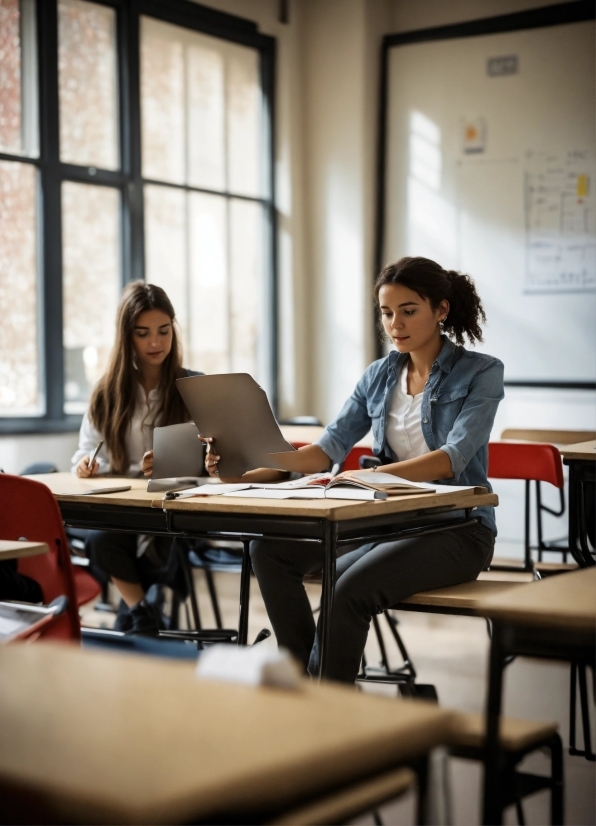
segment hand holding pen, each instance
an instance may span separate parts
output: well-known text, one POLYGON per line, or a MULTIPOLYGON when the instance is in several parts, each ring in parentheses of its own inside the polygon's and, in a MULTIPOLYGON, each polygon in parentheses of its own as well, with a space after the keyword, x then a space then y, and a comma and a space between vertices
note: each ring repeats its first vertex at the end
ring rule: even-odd
POLYGON ((103 440, 100 441, 93 452, 91 456, 83 456, 76 466, 76 475, 80 478, 87 478, 96 475, 99 469, 99 465, 96 460, 100 450, 103 445, 103 440))

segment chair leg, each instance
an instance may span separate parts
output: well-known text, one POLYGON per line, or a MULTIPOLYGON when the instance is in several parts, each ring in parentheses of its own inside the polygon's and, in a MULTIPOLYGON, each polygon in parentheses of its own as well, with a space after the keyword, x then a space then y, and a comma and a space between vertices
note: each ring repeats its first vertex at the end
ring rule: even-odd
POLYGON ((519 826, 525 826, 525 818, 522 803, 520 798, 516 796, 515 805, 517 817, 519 826))
POLYGON ((204 570, 209 593, 215 619, 216 627, 218 629, 222 629, 223 627, 217 593, 214 580, 213 573, 209 567, 205 567, 204 570))
POLYGON ((591 761, 596 761, 596 755, 592 750, 590 726, 589 706, 587 690, 587 684, 586 665, 576 662, 572 662, 570 668, 570 693, 569 754, 573 756, 582 756, 591 761), (578 748, 576 744, 577 712, 577 695, 578 683, 579 685, 581 720, 584 745, 583 749, 578 748))
POLYGON ((577 665, 582 719, 582 723, 584 742, 584 755, 588 761, 596 761, 596 756, 592 750, 591 740, 589 708, 587 688, 586 665, 583 663, 577 665))
POLYGON ((172 591, 172 595, 171 608, 169 628, 168 630, 178 630, 179 628, 180 597, 176 591, 172 591))
POLYGON ((404 643, 397 629, 397 620, 391 616, 387 610, 383 612, 387 620, 391 632, 397 645, 404 662, 403 668, 407 668, 413 680, 415 680, 417 674, 404 643))
POLYGON ((554 734, 550 742, 551 760, 551 826, 561 826, 564 822, 564 792, 563 759, 563 749, 561 737, 557 734, 554 734))
POLYGON ((380 626, 376 615, 373 615, 372 620, 374 629, 377 639, 380 651, 381 657, 381 664, 387 673, 389 673, 390 669, 385 646, 380 626))

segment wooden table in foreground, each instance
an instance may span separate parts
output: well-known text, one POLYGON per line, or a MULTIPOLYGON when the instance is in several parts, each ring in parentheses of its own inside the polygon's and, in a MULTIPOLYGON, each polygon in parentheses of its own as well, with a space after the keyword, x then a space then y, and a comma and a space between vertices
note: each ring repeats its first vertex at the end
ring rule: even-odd
POLYGON ((503 823, 499 791, 499 769, 501 757, 498 748, 498 732, 502 701, 503 674, 508 656, 515 655, 554 659, 595 665, 596 625, 596 567, 518 586, 486 598, 476 606, 475 613, 490 618, 493 622, 490 658, 487 712, 488 716, 484 784, 484 800, 483 823, 492 825, 503 823))
POLYGON ((583 567, 590 567, 596 564, 593 553, 590 549, 590 544, 594 542, 594 530, 595 512, 594 505, 596 485, 596 439, 576 444, 566 445, 560 449, 564 464, 569 465, 569 547, 578 564, 583 567), (589 536, 588 522, 592 523, 592 536, 589 536))
POLYGON ((350 688, 306 682, 300 692, 197 680, 192 664, 85 651, 70 646, 38 645, 0 648, 0 792, 4 822, 10 822, 10 812, 19 814, 19 822, 96 823, 174 823, 204 821, 258 822, 329 792, 403 764, 423 760, 432 748, 448 742, 453 714, 431 704, 362 695, 350 688))
POLYGON ((250 587, 250 567, 249 546, 252 539, 283 540, 287 539, 317 544, 322 548, 323 572, 320 637, 320 675, 324 676, 335 581, 335 562, 337 553, 344 546, 375 541, 385 541, 442 530, 447 522, 452 527, 467 525, 476 506, 498 504, 498 497, 481 488, 437 494, 420 494, 374 501, 338 500, 265 500, 215 496, 168 500, 146 492, 144 480, 109 479, 110 483, 128 482, 135 483, 134 489, 123 493, 92 495, 76 495, 72 488, 72 478, 68 473, 32 477, 46 484, 56 495, 66 524, 74 527, 137 531, 141 533, 168 533, 173 536, 187 536, 240 541, 245 545, 240 589, 239 644, 246 644, 250 587), (67 480, 71 485, 68 496, 64 494, 67 480))
POLYGON ((22 541, 4 540, 0 540, 0 562, 2 561, 26 557, 40 555, 47 553, 49 549, 46 543, 22 541))

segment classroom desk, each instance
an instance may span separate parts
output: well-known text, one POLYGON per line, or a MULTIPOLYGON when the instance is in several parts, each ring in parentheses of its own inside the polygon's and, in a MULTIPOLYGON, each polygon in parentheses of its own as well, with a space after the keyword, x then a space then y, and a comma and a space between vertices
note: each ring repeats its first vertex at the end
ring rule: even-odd
POLYGON ((581 567, 590 567, 596 564, 588 539, 587 524, 588 518, 594 518, 594 512, 586 514, 586 504, 590 496, 593 503, 596 478, 596 439, 576 444, 562 446, 560 450, 564 464, 569 465, 569 547, 573 556, 581 567))
POLYGON ((497 496, 477 487, 474 492, 457 492, 442 494, 425 494, 367 502, 351 500, 270 500, 212 497, 164 501, 158 500, 153 504, 163 507, 169 518, 170 530, 184 535, 241 540, 244 545, 240 592, 239 644, 246 644, 250 587, 250 565, 249 546, 252 539, 284 539, 321 545, 323 562, 320 630, 320 677, 325 675, 335 581, 336 555, 343 547, 375 541, 385 541, 444 529, 446 519, 458 525, 466 524, 474 507, 485 504, 498 504, 497 496))
POLYGON ((19 823, 106 823, 261 822, 319 796, 407 763, 422 763, 430 750, 449 741, 453 713, 428 703, 362 695, 352 689, 335 685, 317 685, 305 680, 301 691, 259 688, 196 679, 193 665, 129 655, 92 652, 48 643, 42 646, 6 646, 0 650, 0 792, 4 822, 10 822, 11 811, 19 813, 19 823))
POLYGON ((477 605, 475 613, 492 619, 493 625, 490 656, 487 710, 487 732, 484 783, 483 824, 502 824, 499 783, 501 758, 498 747, 498 733, 502 702, 503 675, 507 657, 515 655, 580 662, 594 666, 596 638, 596 567, 518 586, 488 597, 477 605))
POLYGON ((19 541, 7 540, 0 540, 0 562, 8 560, 21 558, 40 555, 47 553, 49 549, 47 544, 38 542, 19 541))
POLYGON ((241 577, 238 643, 246 645, 250 588, 250 569, 249 544, 252 539, 291 539, 320 545, 323 550, 323 575, 321 605, 320 657, 320 675, 324 677, 335 581, 335 564, 337 552, 344 546, 399 538, 441 530, 447 520, 454 525, 466 524, 473 508, 487 504, 498 505, 498 497, 480 487, 468 492, 456 491, 443 494, 422 494, 367 502, 352 500, 265 500, 213 496, 190 499, 165 500, 140 488, 126 492, 91 496, 63 495, 65 479, 57 478, 69 474, 51 474, 32 478, 42 481, 55 493, 66 524, 73 527, 136 531, 142 533, 169 533, 173 536, 184 536, 243 541, 244 551, 241 577))

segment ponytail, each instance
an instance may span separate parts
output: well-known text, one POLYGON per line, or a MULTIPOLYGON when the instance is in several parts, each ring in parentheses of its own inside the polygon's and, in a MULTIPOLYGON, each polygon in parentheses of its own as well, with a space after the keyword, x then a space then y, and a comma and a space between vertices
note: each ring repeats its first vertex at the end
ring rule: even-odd
POLYGON ((486 323, 486 317, 481 301, 471 277, 453 270, 445 270, 434 261, 421 257, 405 257, 394 263, 385 266, 377 278, 374 289, 375 299, 378 305, 379 292, 382 286, 393 284, 400 284, 416 292, 420 297, 429 301, 433 309, 437 309, 442 301, 447 300, 450 306, 448 314, 443 324, 443 332, 453 338, 458 345, 463 345, 465 335, 471 344, 483 341, 481 325, 486 323))

